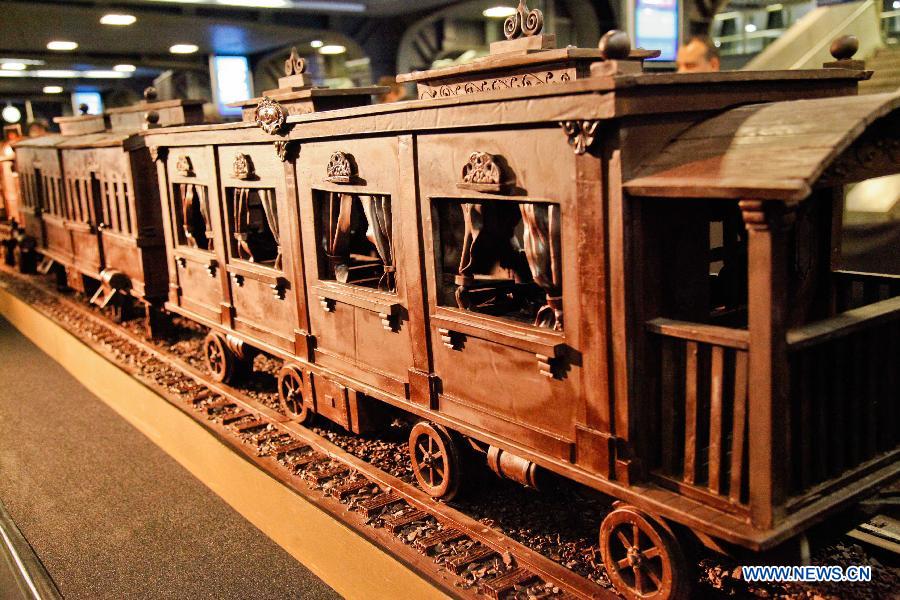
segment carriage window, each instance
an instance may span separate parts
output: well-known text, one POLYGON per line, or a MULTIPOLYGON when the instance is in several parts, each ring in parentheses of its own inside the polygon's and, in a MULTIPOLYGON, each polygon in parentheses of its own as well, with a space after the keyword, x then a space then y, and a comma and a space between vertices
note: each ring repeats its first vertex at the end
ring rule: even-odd
POLYGON ((457 200, 439 200, 434 202, 433 209, 439 243, 438 270, 438 302, 443 305, 506 318, 548 329, 563 331, 561 240, 561 224, 560 209, 557 204, 529 202, 469 202, 457 200))
POLYGON ((392 293, 396 291, 391 202, 390 195, 360 194, 314 190, 315 213, 320 279, 329 280, 370 288, 392 293))
POLYGON ((189 183, 174 184, 174 190, 172 196, 175 200, 176 226, 177 241, 179 245, 211 251, 213 250, 212 232, 209 215, 208 191, 206 186, 189 183))
POLYGON ((230 253, 234 258, 281 269, 281 254, 279 229, 275 190, 271 188, 226 188, 226 195, 228 216, 231 234, 229 238, 230 253))

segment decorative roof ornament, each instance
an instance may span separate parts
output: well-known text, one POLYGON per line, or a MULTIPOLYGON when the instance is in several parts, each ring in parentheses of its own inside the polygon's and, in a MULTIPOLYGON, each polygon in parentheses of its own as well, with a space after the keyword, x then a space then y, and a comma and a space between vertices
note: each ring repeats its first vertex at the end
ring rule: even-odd
POLYGON ((262 100, 257 106, 255 110, 255 122, 266 133, 272 135, 278 132, 284 124, 286 119, 285 111, 278 102, 265 95, 262 100))
POLYGON ((504 35, 509 40, 538 35, 542 30, 544 21, 542 12, 536 8, 532 10, 528 9, 524 0, 520 0, 515 14, 507 18, 504 24, 504 35))
POLYGON ((292 47, 290 56, 285 60, 285 75, 288 77, 305 73, 307 65, 305 59, 300 56, 296 47, 292 47))

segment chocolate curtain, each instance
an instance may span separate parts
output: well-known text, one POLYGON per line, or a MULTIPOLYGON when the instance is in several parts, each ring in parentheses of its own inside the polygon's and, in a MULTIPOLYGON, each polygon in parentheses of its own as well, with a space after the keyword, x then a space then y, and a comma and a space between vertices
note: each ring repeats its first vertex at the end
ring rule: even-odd
POLYGON ((560 213, 558 205, 548 204, 522 203, 520 209, 525 227, 524 234, 524 249, 533 280, 546 292, 546 304, 538 311, 534 325, 559 330, 563 330, 561 252, 560 241, 560 213))
POLYGON ((282 269, 282 258, 278 220, 275 191, 271 189, 260 189, 259 195, 268 225, 273 237, 274 241, 277 246, 277 253, 274 265, 275 269, 282 269))
POLYGON ((325 215, 325 232, 328 237, 325 250, 337 281, 344 283, 348 282, 350 261, 350 242, 352 218, 352 205, 353 197, 349 194, 338 192, 329 192, 328 211, 325 215))
POLYGON ((250 189, 244 188, 234 188, 234 215, 233 219, 234 225, 234 230, 233 234, 234 238, 237 242, 236 252, 237 258, 254 262, 254 257, 248 243, 249 235, 248 231, 249 225, 249 203, 250 189))
POLYGON ((367 236, 372 240, 384 265, 384 273, 379 282, 379 289, 392 292, 395 288, 394 276, 395 268, 393 260, 392 241, 392 218, 390 197, 379 195, 361 197, 364 212, 368 222, 367 236))

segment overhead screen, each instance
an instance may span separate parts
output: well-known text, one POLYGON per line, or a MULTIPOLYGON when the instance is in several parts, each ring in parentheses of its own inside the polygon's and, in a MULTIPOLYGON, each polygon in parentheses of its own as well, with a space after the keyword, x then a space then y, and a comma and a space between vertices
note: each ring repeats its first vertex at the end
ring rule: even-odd
POLYGON ((658 61, 675 61, 679 43, 679 0, 635 0, 635 38, 637 47, 652 50, 659 49, 661 54, 658 61))
POLYGON ((214 99, 220 114, 224 116, 238 116, 242 113, 240 108, 229 108, 227 104, 252 98, 253 94, 252 78, 247 58, 242 56, 211 56, 210 61, 210 69, 212 76, 214 99))

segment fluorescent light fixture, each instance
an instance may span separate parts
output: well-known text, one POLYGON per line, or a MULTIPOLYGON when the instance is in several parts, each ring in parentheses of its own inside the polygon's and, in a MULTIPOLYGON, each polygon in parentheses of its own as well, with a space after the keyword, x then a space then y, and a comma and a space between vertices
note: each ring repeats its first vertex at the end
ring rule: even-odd
POLYGON ((749 23, 745 25, 745 32, 750 33, 756 32, 757 31, 757 27, 754 23, 749 23))
POLYGON ((197 45, 191 44, 176 44, 170 47, 169 51, 174 54, 191 54, 196 52, 200 49, 197 45))
POLYGON ((229 6, 238 6, 256 8, 282 8, 288 6, 287 0, 217 0, 217 4, 229 6))
POLYGON ((0 70, 0 77, 22 77, 26 76, 24 75, 20 72, 16 71, 12 71, 0 70))
POLYGON ((63 92, 64 88, 60 86, 45 86, 43 89, 43 93, 48 94, 59 94, 63 92))
POLYGON ((324 55, 337 55, 342 54, 346 52, 346 47, 342 45, 334 44, 328 44, 330 45, 325 45, 320 48, 319 52, 324 55))
POLYGON ((0 65, 0 69, 6 70, 17 71, 23 71, 27 69, 27 64, 20 62, 5 62, 0 65))
POLYGON ((126 26, 134 24, 137 20, 134 15, 124 14, 107 14, 100 18, 100 23, 104 25, 119 26, 126 26))
POLYGON ((770 5, 766 7, 766 10, 771 12, 774 11, 780 11, 784 9, 783 4, 777 3, 779 4, 770 5))
POLYGON ((3 120, 9 123, 18 123, 21 119, 21 111, 13 105, 7 105, 0 114, 2 116, 3 120))
POLYGON ((83 77, 95 79, 117 79, 126 78, 130 76, 130 74, 112 70, 89 70, 80 73, 83 77))
POLYGON ((895 9, 900 9, 900 0, 894 0, 892 4, 892 8, 895 9))
POLYGON ((314 40, 310 42, 310 46, 313 48, 317 49, 322 47, 325 45, 323 41, 319 40, 314 40))
POLYGON ((482 14, 486 17, 491 18, 507 18, 517 13, 516 8, 505 6, 496 6, 485 9, 482 14))
POLYGON ((33 76, 43 78, 75 78, 79 76, 79 72, 72 70, 36 70, 33 76))
POLYGON ((47 45, 47 49, 57 51, 68 51, 75 50, 78 46, 77 42, 59 40, 50 41, 47 45))
POLYGON ((120 64, 114 66, 112 70, 123 73, 132 73, 136 71, 136 66, 129 64, 120 64))

